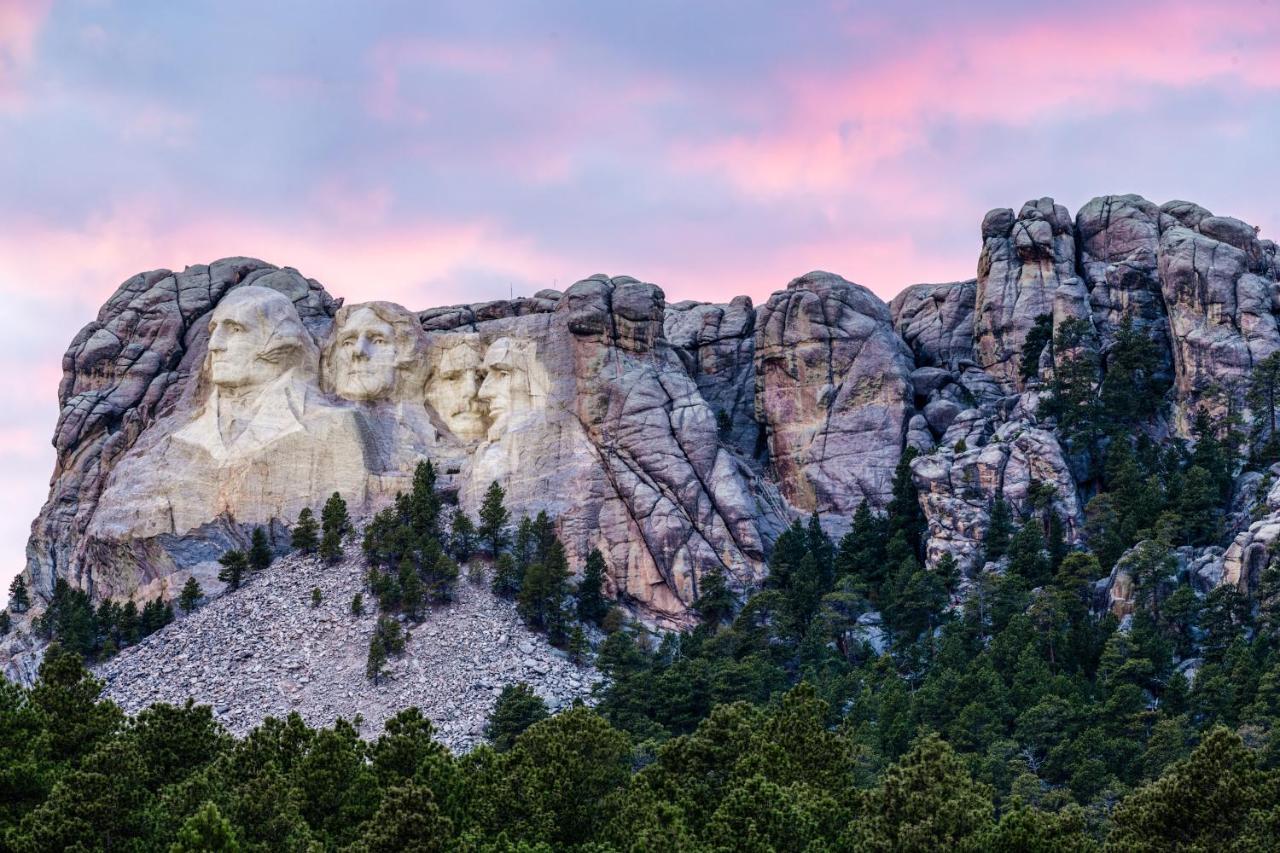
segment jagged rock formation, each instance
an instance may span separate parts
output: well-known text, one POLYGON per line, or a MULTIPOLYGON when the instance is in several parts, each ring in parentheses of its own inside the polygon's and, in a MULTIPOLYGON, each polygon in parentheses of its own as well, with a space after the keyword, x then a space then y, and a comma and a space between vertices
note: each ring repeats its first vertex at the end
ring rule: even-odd
MULTIPOLYGON (((1102 372, 1125 321, 1155 342, 1159 368, 1171 387, 1167 418, 1149 426, 1154 440, 1189 436, 1197 412, 1247 414, 1244 391, 1252 366, 1280 347, 1277 246, 1244 223, 1181 200, 1159 206, 1133 194, 1093 199, 1074 216, 1047 197, 986 214, 975 279, 908 287, 889 304, 831 272, 802 275, 756 308, 746 296, 725 304, 667 303, 660 288, 626 277, 592 276, 566 289, 516 299, 411 312, 385 302, 346 306, 294 270, 243 258, 130 278, 74 340, 65 358, 51 497, 32 527, 26 573, 38 599, 61 577, 101 598, 171 592, 189 574, 210 584, 216 556, 263 523, 280 542, 297 509, 339 490, 360 516, 387 502, 421 458, 437 462, 446 492, 473 514, 488 483, 501 482, 514 513, 552 512, 575 568, 592 547, 606 555, 609 591, 640 618, 663 627, 688 626, 703 572, 722 566, 738 587, 760 580, 772 542, 790 520, 816 510, 830 531, 840 532, 859 503, 885 506, 895 465, 908 445, 921 453, 911 465, 928 523, 930 561, 951 552, 966 572, 978 572, 991 505, 1000 496, 1024 516, 1033 483, 1053 485, 1052 503, 1073 542, 1084 538, 1082 510, 1093 485, 1037 403, 1056 366, 1048 347, 1026 360, 1039 374, 1024 376, 1024 348, 1038 317, 1080 321, 1102 372), (243 383, 209 341, 250 289, 298 327, 290 347, 268 334, 228 363, 254 366, 243 383), (261 471, 275 447, 296 493, 261 471)), ((1280 498, 1245 499, 1261 488, 1257 474, 1240 479, 1229 547, 1185 558, 1200 585, 1255 583, 1259 556, 1280 532, 1280 498)), ((7 672, 30 674, 32 643, 19 629, 0 649, 7 672)))
POLYGON ((1022 385, 1016 366, 1027 335, 1040 315, 1053 314, 1055 294, 1059 286, 1075 278, 1075 245, 1073 224, 1066 208, 1047 198, 1025 203, 1016 216, 1010 208, 990 211, 982 222, 983 246, 978 268, 973 335, 978 364, 1010 392, 1022 385))
POLYGON ((761 308, 756 329, 756 417, 765 427, 771 464, 783 495, 794 508, 844 520, 865 500, 877 506, 886 504, 911 410, 911 352, 894 330, 887 306, 867 290, 828 273, 814 272, 796 279, 761 308))

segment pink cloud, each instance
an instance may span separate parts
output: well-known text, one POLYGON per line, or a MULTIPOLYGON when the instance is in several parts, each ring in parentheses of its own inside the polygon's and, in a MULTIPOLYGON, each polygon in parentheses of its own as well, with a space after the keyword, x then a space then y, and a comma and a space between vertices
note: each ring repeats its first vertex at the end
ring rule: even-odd
MULTIPOLYGON (((354 300, 387 297, 417 308, 500 296, 469 290, 459 271, 487 270, 498 276, 509 272, 515 282, 550 280, 565 263, 534 248, 527 240, 506 235, 493 223, 478 221, 465 223, 420 221, 367 228, 358 223, 372 219, 383 202, 377 194, 328 201, 330 208, 347 204, 345 216, 280 223, 242 215, 216 214, 189 217, 178 223, 166 222, 154 207, 142 201, 120 206, 80 227, 22 222, 0 234, 0 267, 10 274, 0 288, 20 291, 39 281, 40 296, 95 308, 126 278, 139 271, 164 267, 175 269, 232 255, 256 256, 273 263, 293 266, 323 282, 332 294, 354 300)), ((320 196, 342 195, 337 189, 329 189, 320 196)))
POLYGON ((0 106, 21 104, 20 78, 25 68, 34 57, 36 39, 51 7, 51 0, 5 0, 0 6, 0 106))
POLYGON ((877 175, 883 163, 928 140, 926 130, 940 122, 989 123, 1018 127, 1068 114, 1075 118, 1144 105, 1157 90, 1220 82, 1246 89, 1280 88, 1280 52, 1273 47, 1280 36, 1280 6, 1254 6, 1252 16, 1228 15, 1208 4, 1184 4, 1134 7, 1110 16, 1037 15, 1033 20, 993 27, 989 19, 931 34, 879 64, 851 67, 842 73, 785 71, 775 78, 786 113, 769 124, 779 129, 677 147, 676 160, 690 168, 718 170, 744 191, 763 196, 792 193, 799 189, 830 191, 856 187, 877 175))

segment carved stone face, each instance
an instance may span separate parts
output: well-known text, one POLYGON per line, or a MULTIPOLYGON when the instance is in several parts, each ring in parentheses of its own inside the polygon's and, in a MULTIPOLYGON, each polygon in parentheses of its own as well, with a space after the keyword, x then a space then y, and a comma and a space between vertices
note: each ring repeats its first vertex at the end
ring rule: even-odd
POLYGON ((422 401, 425 378, 425 337, 415 315, 398 305, 386 302, 371 302, 342 307, 335 316, 335 326, 326 346, 322 364, 325 388, 346 399, 355 401, 404 400, 422 401))
POLYGON ((342 397, 353 400, 369 400, 389 395, 395 385, 397 368, 397 356, 393 328, 368 308, 361 308, 350 315, 338 333, 333 366, 333 381, 336 392, 342 397))
POLYGON ((427 399, 454 435, 464 441, 477 441, 486 435, 485 408, 478 395, 483 377, 480 343, 471 336, 458 336, 453 339, 446 338, 440 345, 437 364, 427 387, 427 399))
POLYGON ((292 302, 280 293, 269 288, 249 286, 235 290, 218 304, 209 323, 208 357, 210 378, 214 385, 225 391, 248 391, 268 384, 296 365, 308 342, 292 302))
POLYGON ((488 440, 497 440, 506 431, 510 416, 533 408, 532 379, 530 372, 529 354, 526 348, 509 338, 499 338, 492 343, 486 351, 483 363, 484 380, 479 389, 478 398, 488 407, 489 417, 488 440))

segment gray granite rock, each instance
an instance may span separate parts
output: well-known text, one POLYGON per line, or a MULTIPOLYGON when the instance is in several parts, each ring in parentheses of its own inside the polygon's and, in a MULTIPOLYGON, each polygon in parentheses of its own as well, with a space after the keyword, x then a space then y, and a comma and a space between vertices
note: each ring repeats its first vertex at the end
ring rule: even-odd
POLYGON ((1018 364, 1023 342, 1039 316, 1053 313, 1055 292, 1060 284, 1075 276, 1075 247, 1073 223, 1066 209, 1048 197, 1025 203, 1016 218, 1008 208, 989 212, 983 223, 983 249, 979 262, 975 301, 974 344, 977 363, 999 382, 1007 392, 1021 389, 1018 364))
POLYGON ((910 351, 893 329, 887 306, 865 288, 826 272, 814 272, 792 281, 785 291, 774 294, 758 313, 756 328, 756 418, 766 429, 770 462, 783 495, 794 508, 806 513, 815 509, 839 525, 865 500, 882 507, 889 499, 893 474, 903 443, 912 406, 910 372, 914 366, 910 351))

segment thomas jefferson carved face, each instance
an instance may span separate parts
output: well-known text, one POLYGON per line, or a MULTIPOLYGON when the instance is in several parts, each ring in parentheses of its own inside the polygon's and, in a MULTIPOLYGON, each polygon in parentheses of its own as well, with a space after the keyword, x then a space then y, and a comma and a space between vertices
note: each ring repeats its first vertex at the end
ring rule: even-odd
POLYGON ((361 308, 350 315, 338 334, 335 357, 335 389, 340 396, 355 400, 368 400, 388 395, 395 385, 397 362, 393 328, 368 308, 361 308))
POLYGON ((454 334, 441 339, 435 354, 435 367, 427 387, 427 399, 455 436, 464 441, 477 441, 485 436, 486 430, 484 406, 480 400, 478 394, 482 379, 482 353, 478 336, 470 334, 454 334))
POLYGON ((215 309, 209 324, 208 362, 209 374, 214 385, 225 391, 248 391, 266 385, 300 364, 311 342, 292 302, 277 291, 263 287, 248 286, 234 290, 222 300, 215 309))
POLYGON ((349 400, 364 401, 413 397, 421 401, 422 388, 424 336, 415 316, 398 305, 381 301, 342 307, 335 316, 335 328, 325 352, 325 377, 335 394, 349 400))

